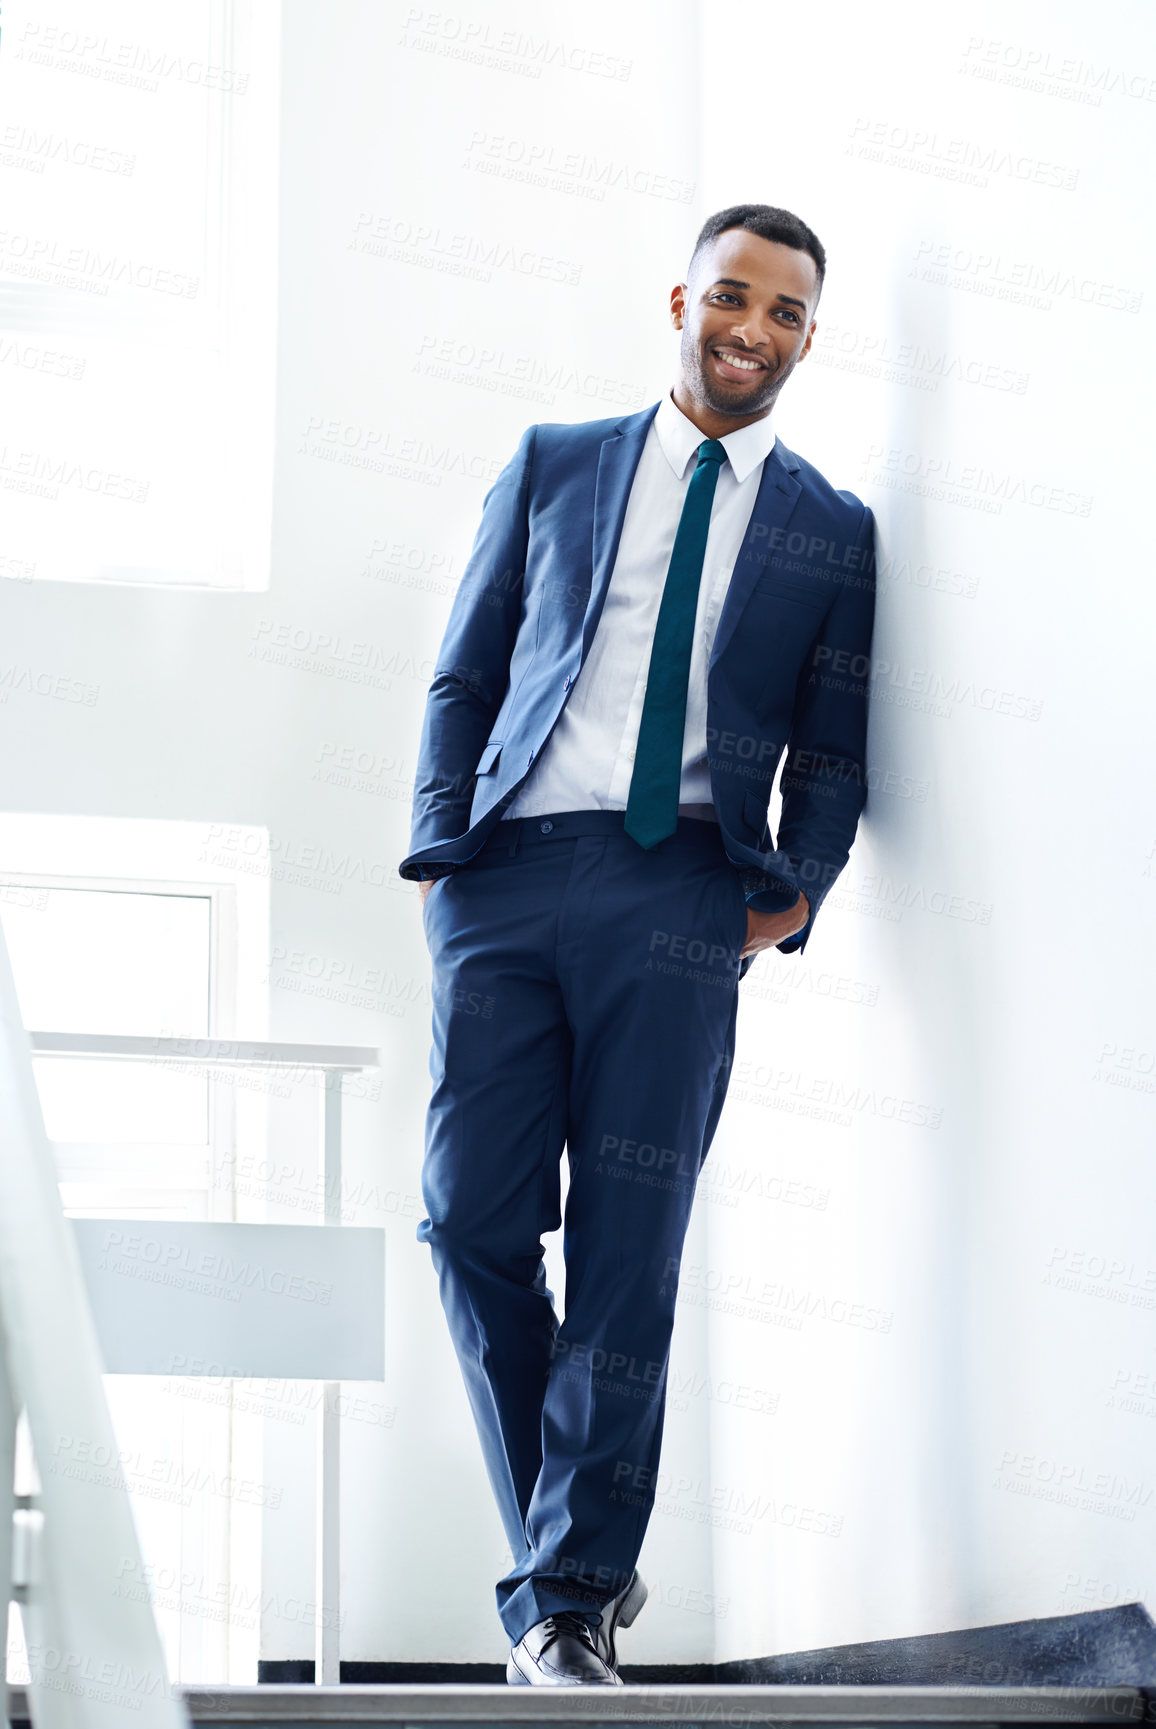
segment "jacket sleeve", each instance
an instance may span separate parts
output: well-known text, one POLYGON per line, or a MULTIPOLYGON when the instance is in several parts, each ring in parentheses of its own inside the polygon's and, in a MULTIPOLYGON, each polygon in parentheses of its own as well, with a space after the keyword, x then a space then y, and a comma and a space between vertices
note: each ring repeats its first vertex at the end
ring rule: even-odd
POLYGON ((825 896, 846 863, 866 797, 866 745, 875 589, 874 520, 871 510, 864 505, 854 544, 855 553, 800 676, 781 784, 782 806, 777 848, 791 860, 797 882, 811 906, 807 924, 777 946, 784 954, 804 949, 825 896))
MULTIPOLYGON (((507 689, 510 661, 519 626, 528 536, 528 497, 537 426, 531 426, 484 498, 481 522, 455 595, 427 697, 414 785, 410 854, 461 835, 467 829, 478 762, 507 689)), ((409 881, 444 873, 446 867, 425 867, 406 858, 398 873, 409 881)))

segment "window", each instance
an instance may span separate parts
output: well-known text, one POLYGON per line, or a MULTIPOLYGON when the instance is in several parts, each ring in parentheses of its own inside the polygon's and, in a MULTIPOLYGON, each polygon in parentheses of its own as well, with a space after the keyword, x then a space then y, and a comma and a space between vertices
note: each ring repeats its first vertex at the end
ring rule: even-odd
POLYGON ((27 13, 4 29, 5 122, 0 167, 5 219, 0 229, 0 434, 7 521, 0 575, 18 578, 264 588, 268 585, 273 450, 279 42, 276 0, 195 0, 187 6, 158 8, 144 0, 108 0, 97 17, 81 0, 54 0, 50 10, 27 13))
MULTIPOLYGON (((248 1032, 260 1038, 264 1024, 269 878, 238 870, 234 881, 208 858, 203 824, 8 814, 0 819, 0 856, 17 867, 0 873, 0 917, 24 1022, 29 1031, 227 1037, 234 1034, 241 1002, 248 1032), (92 873, 66 874, 69 859, 84 859, 92 873)), ((261 1421, 227 1381, 112 1375, 105 1382, 145 1561, 145 1578, 125 1584, 153 1596, 171 1675, 182 1683, 255 1680, 261 1545, 260 1504, 230 1492, 233 1482, 260 1483, 261 1421)), ((227 1220, 235 1216, 236 1147, 264 1149, 268 1098, 259 1090, 238 1091, 227 1072, 162 1061, 36 1056, 34 1066, 48 1135, 54 1144, 65 1208, 73 1215, 227 1220)), ((259 858, 268 837, 253 829, 244 862, 259 858)), ((14 1681, 27 1676, 22 1650, 16 1645, 10 1672, 14 1681)))
MULTIPOLYGON (((222 916, 221 891, 92 886, 27 879, 0 888, 0 911, 26 1028, 46 1031, 208 1035, 211 1009, 212 911, 222 916)), ((79 1211, 137 1209, 145 1197, 164 1205, 167 1216, 203 1216, 215 1166, 227 1164, 227 1146, 214 1162, 210 1131, 229 1113, 213 1110, 208 1079, 193 1069, 170 1069, 161 1064, 38 1055, 33 1062, 47 1134, 55 1144, 64 1204, 79 1211)))

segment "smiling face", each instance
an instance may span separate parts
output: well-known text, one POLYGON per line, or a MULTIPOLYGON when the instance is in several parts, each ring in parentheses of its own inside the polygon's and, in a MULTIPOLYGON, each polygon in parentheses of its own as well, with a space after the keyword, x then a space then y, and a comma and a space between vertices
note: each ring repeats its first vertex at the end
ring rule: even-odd
POLYGON ((675 404, 709 436, 719 437, 768 413, 791 372, 810 349, 820 285, 816 264, 807 252, 762 238, 742 228, 725 231, 695 260, 689 284, 676 285, 671 295, 671 323, 681 331, 680 374, 673 391, 675 404))

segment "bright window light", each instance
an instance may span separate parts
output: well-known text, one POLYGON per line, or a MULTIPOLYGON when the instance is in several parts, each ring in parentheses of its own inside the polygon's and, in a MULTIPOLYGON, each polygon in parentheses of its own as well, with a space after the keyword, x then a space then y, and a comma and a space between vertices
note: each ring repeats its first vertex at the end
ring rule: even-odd
POLYGON ((0 444, 4 445, 5 543, 0 574, 20 578, 266 588, 271 514, 275 342, 278 76, 277 8, 273 0, 209 0, 161 9, 142 0, 107 0, 97 16, 77 0, 58 0, 48 16, 22 7, 5 25, 0 81, 5 119, 0 181, 5 216, 0 235, 0 444))
MULTIPOLYGON (((207 897, 56 888, 8 884, 0 893, 0 913, 25 1026, 40 1031, 203 1036, 209 1031, 211 902, 207 897)), ((206 1144, 208 1137, 208 1090, 204 1076, 187 1067, 51 1057, 34 1062, 48 1137, 56 1142, 206 1144)))

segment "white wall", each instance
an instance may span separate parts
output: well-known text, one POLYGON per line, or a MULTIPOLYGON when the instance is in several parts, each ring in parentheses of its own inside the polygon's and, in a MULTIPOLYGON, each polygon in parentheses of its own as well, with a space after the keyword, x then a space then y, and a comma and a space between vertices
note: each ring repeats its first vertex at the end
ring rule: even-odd
POLYGON ((1136 218, 1151 152, 1156 40, 1140 9, 974 5, 938 13, 903 2, 878 12, 835 3, 810 10, 801 39, 784 41, 765 6, 744 3, 704 39, 701 209, 763 195, 806 214, 831 254, 814 353, 783 399, 781 435, 876 509, 882 546, 868 811, 849 867, 826 905, 805 959, 762 960, 745 987, 735 1092, 720 1130, 719 1159, 764 1186, 792 1178, 824 1192, 824 1208, 777 1199, 710 1213, 708 1270, 776 1283, 772 1301, 801 1301, 799 1331, 775 1325, 776 1306, 714 1318, 711 1362, 780 1395, 770 1423, 719 1405, 711 1433, 714 1480, 765 1495, 747 1534, 716 1533, 715 1588, 735 1606, 719 1629, 718 1656, 789 1650, 1156 1598, 1151 1437, 1156 1260, 1151 1249, 1153 1034, 1148 966, 1154 928, 1150 646, 1153 617, 1137 469, 1147 418, 1130 383, 1152 356, 1150 283, 1151 247, 1136 218), (733 41, 768 72, 767 104, 737 101, 728 74, 733 41), (957 268, 931 277, 941 247, 957 268))
MULTIPOLYGON (((979 37, 1138 76, 1156 74, 1156 47, 1131 11, 977 7, 940 21, 900 4, 884 20, 843 3, 788 18, 764 5, 504 6, 484 39, 461 40, 469 18, 395 3, 321 10, 285 5, 278 456, 272 588, 267 595, 5 583, 8 653, 101 687, 92 709, 15 691, 4 708, 3 808, 205 820, 268 827, 272 859, 269 1035, 380 1044, 384 1093, 350 1109, 348 1217, 388 1230, 388 1425, 346 1425, 345 1657, 482 1660, 503 1654, 492 1594, 504 1551, 417 1220, 428 1032, 428 967, 413 889, 397 881, 426 682, 486 487, 531 420, 578 420, 652 403, 673 376, 665 302, 704 215, 746 197, 798 208, 831 252, 821 342, 783 401, 783 439, 876 507, 884 556, 872 762, 879 779, 854 856, 804 958, 764 956, 744 983, 737 1073, 688 1246, 664 1468, 672 1474, 643 1552, 658 1598, 629 1639, 631 1660, 727 1658, 1152 1597, 1153 1475, 1144 1448, 1156 1402, 1112 1403, 1153 1373, 1150 1117, 1154 1041, 1139 982, 1153 918, 1156 824, 1147 795, 1147 595, 1135 402, 1151 318, 1052 292, 1048 310, 1000 297, 997 268, 1144 289, 1149 271, 1137 222, 1152 104, 1110 91, 1094 106, 970 75, 979 37), (982 187, 939 177, 953 140, 1079 169, 1073 191, 989 171, 982 187), (975 472, 1092 499, 1087 516, 1009 499, 976 509, 975 472), (884 341, 950 357, 951 376, 865 374, 884 341), (938 245, 1000 258, 944 287, 921 274, 938 245), (864 155, 864 121, 937 136, 884 162, 864 155), (917 467, 951 461, 959 496, 899 489, 907 452, 917 467), (1028 378, 1023 395, 955 375, 988 364, 1028 378), (1048 1498, 1062 1473, 1091 1485, 1087 1507, 1048 1498), (539 69, 526 35, 568 52, 539 69), (779 1323, 794 1293, 809 1311, 797 1330, 779 1323), (478 260, 511 246, 521 266, 478 260), (1093 1256, 1121 1268, 1096 1281, 1093 1256)), ((265 1463, 291 1491, 267 1531, 265 1578, 309 1590, 308 1445, 271 1424, 265 1463)), ((266 1655, 310 1656, 309 1632, 275 1621, 266 1655)))

